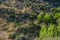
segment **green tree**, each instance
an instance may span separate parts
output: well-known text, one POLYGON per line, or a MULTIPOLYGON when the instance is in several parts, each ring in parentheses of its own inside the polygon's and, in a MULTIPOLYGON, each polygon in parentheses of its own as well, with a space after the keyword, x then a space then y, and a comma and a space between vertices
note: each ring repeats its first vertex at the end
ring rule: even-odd
POLYGON ((59 34, 60 32, 60 24, 59 22, 57 27, 59 34))
POLYGON ((55 13, 53 17, 56 19, 59 17, 60 17, 60 13, 55 13))
POLYGON ((51 15, 48 13, 46 13, 43 20, 46 21, 51 21, 51 15))
POLYGON ((37 16, 37 20, 41 21, 43 19, 44 13, 42 12, 37 16))
POLYGON ((60 18, 59 16, 57 20, 56 18, 56 22, 59 23, 60 23, 60 18))
POLYGON ((47 31, 48 31, 48 36, 53 37, 55 34, 57 37, 57 30, 55 25, 51 23, 50 24, 47 31))
POLYGON ((47 29, 45 24, 43 24, 45 23, 41 24, 40 36, 41 39, 46 37, 47 35, 47 29))

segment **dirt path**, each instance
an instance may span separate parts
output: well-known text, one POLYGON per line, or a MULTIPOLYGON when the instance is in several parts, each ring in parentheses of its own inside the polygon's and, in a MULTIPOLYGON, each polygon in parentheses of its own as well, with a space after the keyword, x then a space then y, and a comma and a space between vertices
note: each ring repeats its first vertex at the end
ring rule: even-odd
POLYGON ((6 31, 3 31, 1 25, 0 28, 0 40, 8 40, 7 34, 6 31))

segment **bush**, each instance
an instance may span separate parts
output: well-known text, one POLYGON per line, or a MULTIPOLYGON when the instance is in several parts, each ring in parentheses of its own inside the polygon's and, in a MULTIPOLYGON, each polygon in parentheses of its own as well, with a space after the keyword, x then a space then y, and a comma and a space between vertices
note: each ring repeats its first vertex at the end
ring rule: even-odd
POLYGON ((11 33, 8 35, 9 39, 15 39, 17 35, 16 33, 11 33))

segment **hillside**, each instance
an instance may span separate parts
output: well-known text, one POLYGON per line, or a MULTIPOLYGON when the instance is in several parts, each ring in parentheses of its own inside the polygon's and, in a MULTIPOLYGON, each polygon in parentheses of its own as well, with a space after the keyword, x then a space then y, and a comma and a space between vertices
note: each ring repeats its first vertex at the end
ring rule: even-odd
POLYGON ((60 40, 60 0, 48 0, 50 1, 46 0, 0 0, 0 40, 60 40))

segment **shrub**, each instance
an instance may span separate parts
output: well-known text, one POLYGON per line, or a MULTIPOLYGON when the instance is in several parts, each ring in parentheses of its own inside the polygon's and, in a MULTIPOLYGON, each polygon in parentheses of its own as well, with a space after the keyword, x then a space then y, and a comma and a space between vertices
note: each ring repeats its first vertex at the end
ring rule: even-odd
POLYGON ((15 33, 11 33, 8 35, 9 39, 16 39, 14 38, 18 35, 15 33))

